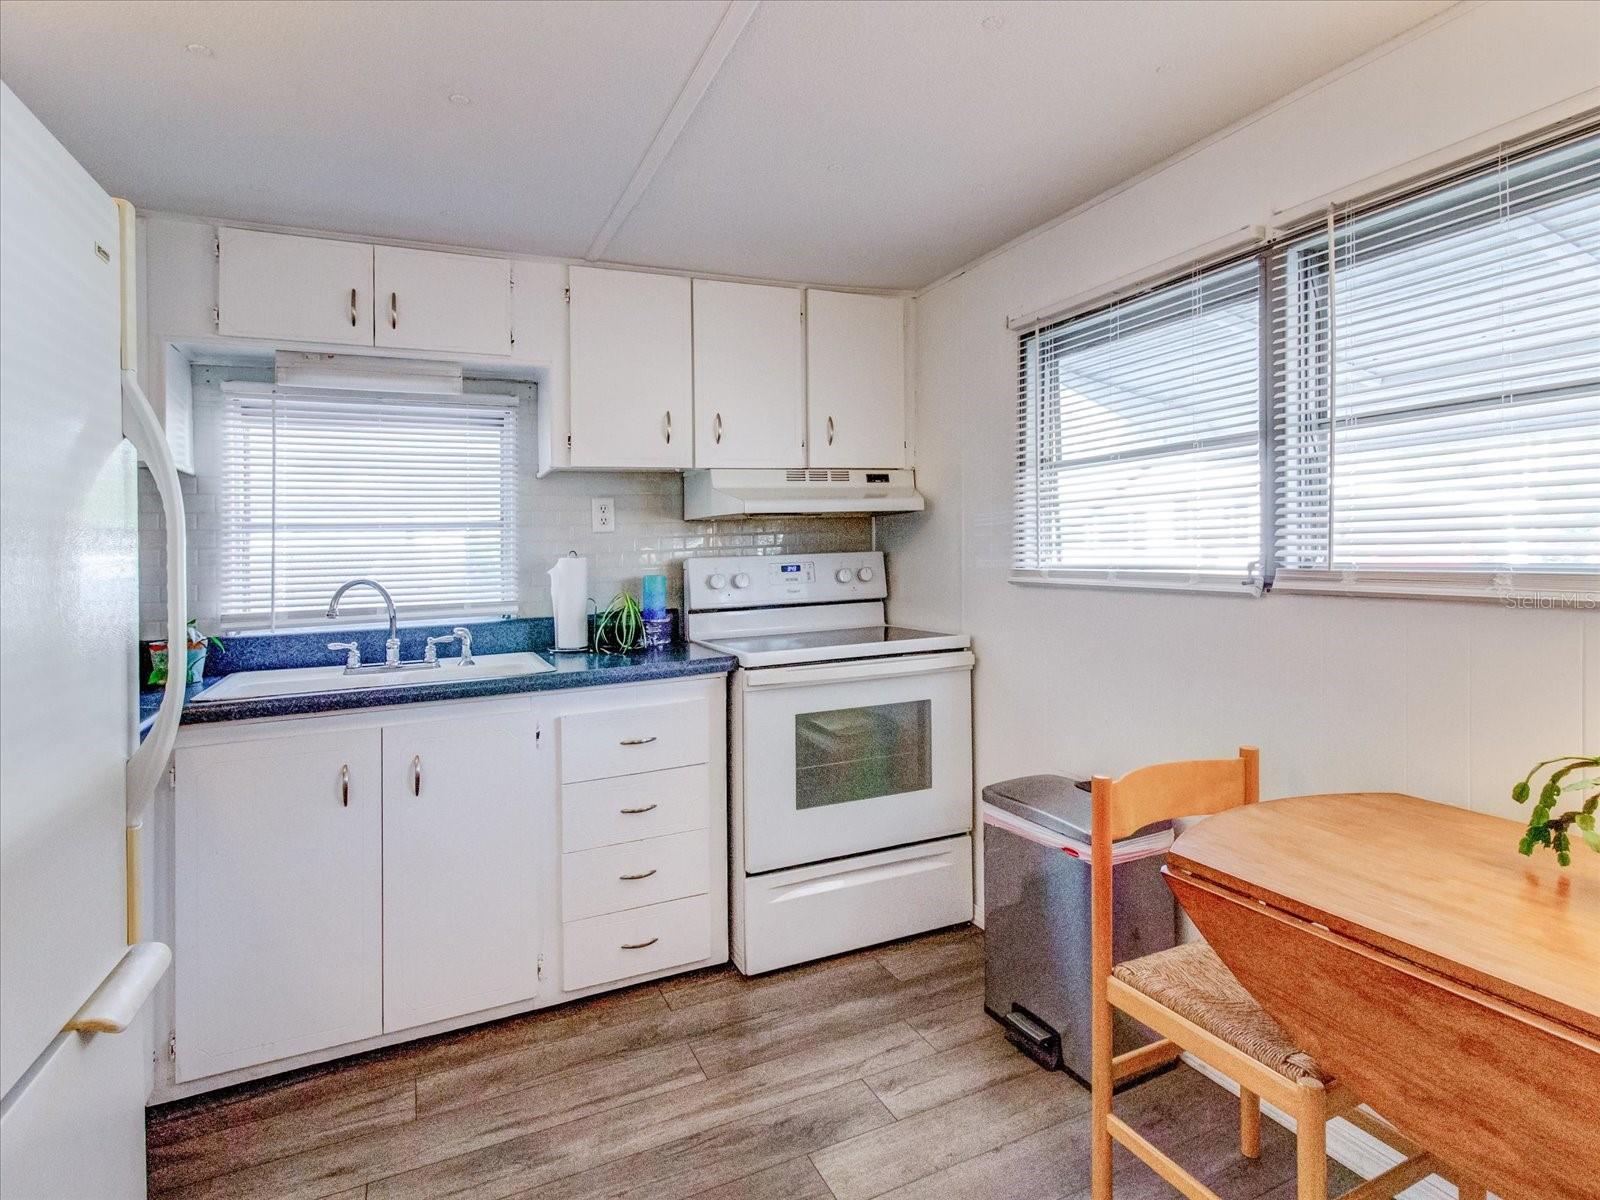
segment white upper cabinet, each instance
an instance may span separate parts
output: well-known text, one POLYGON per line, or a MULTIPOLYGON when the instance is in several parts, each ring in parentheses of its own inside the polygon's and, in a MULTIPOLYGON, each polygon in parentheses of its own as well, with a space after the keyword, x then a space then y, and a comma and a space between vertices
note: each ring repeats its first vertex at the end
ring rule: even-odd
POLYGON ((386 725, 383 731, 383 1002, 386 1033, 532 998, 538 982, 541 811, 554 807, 554 783, 535 764, 535 718, 528 712, 493 714, 471 713, 386 725))
POLYGON ((373 280, 373 249, 372 245, 222 227, 218 231, 218 331, 221 335, 309 342, 371 346, 373 342, 372 286, 373 280))
POLYGON ((693 466, 691 281, 684 277, 573 266, 569 273, 569 328, 570 466, 575 467, 676 470, 693 466))
POLYGON ((897 468, 906 465, 905 345, 904 304, 900 298, 810 290, 806 293, 808 445, 810 466, 852 468, 897 468))
POLYGON ((511 351, 511 264, 509 260, 377 245, 373 250, 373 290, 377 303, 374 345, 385 347, 479 355, 509 355, 511 351))
POLYGON ((803 327, 803 293, 798 289, 695 279, 693 283, 694 463, 697 467, 765 468, 805 466, 805 349, 803 327))

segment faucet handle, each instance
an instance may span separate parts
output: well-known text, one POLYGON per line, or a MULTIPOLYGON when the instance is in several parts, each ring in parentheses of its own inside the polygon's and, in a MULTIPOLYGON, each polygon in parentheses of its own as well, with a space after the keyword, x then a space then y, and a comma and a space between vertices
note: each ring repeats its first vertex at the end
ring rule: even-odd
POLYGON ((356 642, 329 642, 326 647, 331 651, 342 651, 346 653, 345 671, 349 672, 358 669, 361 665, 359 647, 356 642))
POLYGON ((439 635, 437 636, 429 636, 426 640, 425 652, 423 661, 428 664, 436 664, 438 660, 437 649, 439 645, 452 643, 457 640, 453 635, 439 635))
POLYGON ((471 666, 474 662, 472 651, 472 636, 470 630, 465 627, 453 627, 452 634, 461 645, 460 666, 471 666))

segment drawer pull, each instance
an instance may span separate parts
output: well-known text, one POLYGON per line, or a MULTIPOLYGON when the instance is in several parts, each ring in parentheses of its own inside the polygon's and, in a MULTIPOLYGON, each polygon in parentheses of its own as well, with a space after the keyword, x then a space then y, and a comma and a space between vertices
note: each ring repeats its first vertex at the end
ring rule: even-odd
POLYGON ((647 813, 656 809, 659 804, 653 803, 648 805, 640 807, 627 807, 620 810, 622 814, 634 815, 647 813))
POLYGON ((340 777, 341 785, 341 802, 343 807, 348 807, 349 803, 349 769, 347 763, 341 767, 340 777))
POLYGON ((630 881, 641 880, 649 878, 657 873, 657 869, 653 868, 641 873, 622 874, 619 879, 626 881, 630 881))
POLYGON ((657 943, 660 937, 653 937, 646 941, 635 943, 624 943, 619 947, 624 950, 633 950, 646 948, 657 943))
POLYGON ((647 737, 623 739, 619 744, 623 746, 637 746, 646 745, 654 742, 658 739, 656 735, 652 735, 647 737))

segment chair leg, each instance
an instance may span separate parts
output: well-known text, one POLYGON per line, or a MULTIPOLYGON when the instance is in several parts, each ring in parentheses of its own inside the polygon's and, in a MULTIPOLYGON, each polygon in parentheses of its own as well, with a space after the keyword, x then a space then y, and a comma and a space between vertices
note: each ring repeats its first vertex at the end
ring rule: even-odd
POLYGON ((1112 1111, 1113 1086, 1111 1008, 1101 989, 1097 988, 1093 998, 1091 1080, 1091 1200, 1112 1200, 1112 1139, 1108 1124, 1112 1111))
POLYGON ((1300 1088, 1302 1099, 1296 1114, 1297 1200, 1327 1200, 1326 1137, 1326 1097, 1320 1086, 1300 1088))
POLYGON ((1111 1086, 1108 1078, 1103 1082, 1097 1069, 1093 1081, 1091 1104, 1091 1200, 1112 1200, 1112 1163, 1113 1145, 1107 1122, 1111 1112, 1111 1086))
POLYGON ((1240 1148, 1242 1156, 1252 1159, 1260 1158, 1261 1105, 1259 1096, 1247 1089, 1240 1087, 1240 1148))

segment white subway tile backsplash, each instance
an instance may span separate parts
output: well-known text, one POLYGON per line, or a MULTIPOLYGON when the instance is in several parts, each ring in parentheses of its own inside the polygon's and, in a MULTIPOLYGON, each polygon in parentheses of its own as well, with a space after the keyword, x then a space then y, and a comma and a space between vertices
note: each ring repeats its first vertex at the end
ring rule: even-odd
MULTIPOLYGON (((523 481, 519 545, 520 615, 537 617, 551 614, 546 572, 557 558, 573 550, 589 559, 590 593, 601 607, 623 587, 638 593, 642 574, 664 572, 669 578, 669 604, 682 605, 682 559, 712 553, 815 553, 864 550, 872 544, 868 518, 796 518, 750 521, 690 522, 682 521, 682 479, 676 474, 592 473, 532 477, 531 470, 523 481), (591 531, 590 497, 607 495, 617 499, 617 532, 599 535, 591 531)), ((190 611, 205 625, 215 629, 217 609, 206 580, 214 578, 219 525, 214 480, 184 476, 189 532, 190 611)), ((141 637, 158 638, 165 634, 164 535, 153 479, 141 468, 139 483, 141 637)))

